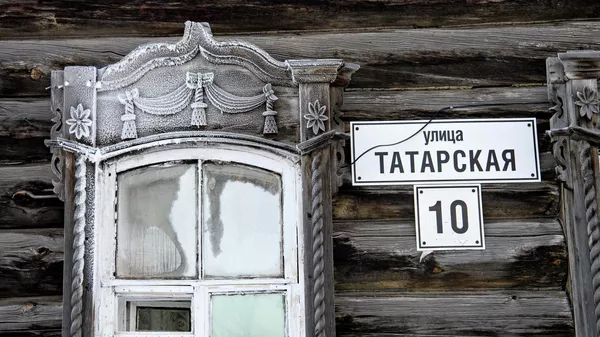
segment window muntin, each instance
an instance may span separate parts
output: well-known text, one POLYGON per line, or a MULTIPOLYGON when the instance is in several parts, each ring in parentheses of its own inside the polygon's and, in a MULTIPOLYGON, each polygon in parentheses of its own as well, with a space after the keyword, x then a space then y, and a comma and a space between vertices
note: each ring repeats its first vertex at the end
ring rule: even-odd
POLYGON ((300 199, 298 167, 294 162, 269 153, 256 154, 231 150, 204 149, 199 151, 177 149, 169 151, 157 152, 124 160, 107 163, 103 171, 102 178, 110 188, 104 188, 101 194, 113 197, 112 207, 100 207, 99 212, 102 216, 102 226, 107 226, 109 230, 99 232, 98 248, 108 254, 100 254, 97 266, 100 303, 97 313, 100 320, 108 323, 101 327, 97 327, 97 332, 119 336, 140 336, 141 332, 127 331, 117 328, 117 324, 122 318, 116 309, 119 293, 126 289, 128 296, 143 296, 167 293, 171 295, 191 294, 192 332, 160 332, 166 336, 210 336, 212 332, 211 317, 211 294, 228 295, 254 293, 277 292, 285 302, 284 315, 285 328, 284 337, 295 337, 304 335, 304 324, 296 318, 304 317, 304 303, 305 297, 302 272, 299 268, 298 252, 303 240, 297 234, 302 231, 301 213, 297 203, 300 199), (204 277, 200 267, 194 277, 168 277, 136 278, 116 276, 117 240, 109 234, 111 225, 116 234, 118 221, 114 220, 118 204, 119 189, 116 185, 122 174, 150 167, 172 166, 177 165, 195 165, 198 189, 196 201, 199 225, 194 236, 197 238, 198 266, 203 266, 202 253, 205 244, 202 233, 203 211, 202 193, 208 182, 203 182, 204 168, 212 165, 221 171, 228 166, 249 170, 255 175, 253 188, 265 190, 278 201, 278 221, 270 221, 278 224, 279 238, 276 246, 280 253, 276 267, 278 275, 274 272, 270 275, 262 274, 233 277, 204 277))

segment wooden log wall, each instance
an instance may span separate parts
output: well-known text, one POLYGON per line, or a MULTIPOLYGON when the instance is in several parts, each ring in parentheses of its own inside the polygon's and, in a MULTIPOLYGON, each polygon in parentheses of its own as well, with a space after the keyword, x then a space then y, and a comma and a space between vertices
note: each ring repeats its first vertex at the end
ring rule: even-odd
POLYGON ((415 248, 414 213, 412 187, 353 188, 347 181, 334 200, 334 223, 337 336, 575 336, 567 286, 568 268, 564 235, 557 214, 560 199, 548 137, 544 136, 550 114, 545 85, 545 59, 567 50, 600 49, 600 24, 594 20, 600 13, 600 3, 595 0, 467 0, 459 2, 452 0, 278 0, 221 0, 172 2, 163 0, 149 2, 112 0, 99 2, 61 1, 0 1, 0 336, 60 336, 63 244, 61 203, 51 196, 50 154, 43 143, 50 131, 49 91, 50 71, 72 65, 102 66, 116 62, 138 45, 148 41, 175 40, 181 35, 184 20, 209 21, 217 39, 237 38, 259 45, 278 59, 305 58, 341 58, 361 65, 346 93, 342 111, 346 120, 428 119, 442 108, 453 106, 437 118, 537 117, 543 178, 541 183, 483 185, 483 203, 488 249, 481 251, 435 252, 421 259, 415 248))

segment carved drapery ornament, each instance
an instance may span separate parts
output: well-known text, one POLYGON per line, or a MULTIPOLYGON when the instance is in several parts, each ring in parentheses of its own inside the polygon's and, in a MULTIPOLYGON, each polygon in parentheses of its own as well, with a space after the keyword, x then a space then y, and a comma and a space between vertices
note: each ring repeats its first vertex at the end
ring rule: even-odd
POLYGON ((262 89, 262 93, 251 97, 243 97, 230 94, 213 83, 214 73, 194 73, 188 72, 184 83, 172 92, 158 97, 141 97, 138 87, 117 96, 119 100, 125 107, 125 111, 121 118, 123 122, 122 139, 130 139, 137 138, 137 132, 135 122, 136 117, 135 112, 136 108, 145 113, 160 116, 167 116, 177 114, 188 107, 192 110, 190 126, 207 126, 206 110, 209 105, 204 102, 204 97, 222 113, 234 114, 249 112, 266 103, 266 111, 262 114, 265 118, 263 134, 277 134, 277 128, 275 117, 277 113, 273 109, 273 103, 277 98, 269 82, 262 89))
MULTIPOLYGON (((104 256, 97 256, 96 240, 114 240, 114 236, 98 236, 96 231, 114 225, 118 211, 115 198, 108 206, 100 197, 116 198, 114 191, 102 190, 116 187, 117 163, 143 161, 145 155, 165 155, 164 150, 192 156, 206 155, 220 149, 243 158, 277 159, 284 163, 288 180, 282 185, 293 193, 301 193, 302 197, 286 198, 295 202, 301 218, 291 222, 297 240, 304 246, 295 248, 303 256, 296 262, 303 271, 299 276, 290 277, 288 286, 302 288, 301 302, 288 317, 304 335, 319 337, 334 336, 334 329, 331 198, 341 180, 338 169, 343 161, 343 124, 339 110, 344 88, 358 65, 345 66, 341 60, 290 60, 280 63, 255 46, 239 41, 216 42, 207 24, 187 22, 184 38, 175 44, 161 43, 140 46, 121 61, 102 69, 91 67, 70 67, 52 74, 52 109, 54 126, 51 131, 52 170, 56 174, 55 191, 65 201, 66 237, 65 272, 63 334, 70 336, 112 335, 120 331, 116 324, 102 322, 116 319, 112 309, 98 308, 92 301, 99 296, 110 303, 119 296, 113 286, 106 284, 119 279, 113 270, 100 270, 104 256)), ((106 266, 115 266, 113 255, 106 266)), ((236 157, 226 157, 226 161, 236 162, 236 157)))

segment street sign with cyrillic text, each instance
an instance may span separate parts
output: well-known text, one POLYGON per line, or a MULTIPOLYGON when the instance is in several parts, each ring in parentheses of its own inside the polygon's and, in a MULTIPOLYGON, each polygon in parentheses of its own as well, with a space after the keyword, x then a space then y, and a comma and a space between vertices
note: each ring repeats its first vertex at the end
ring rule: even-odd
POLYGON ((519 118, 515 119, 485 119, 377 122, 351 122, 352 185, 410 185, 426 183, 450 183, 461 182, 484 183, 533 182, 540 181, 539 161, 535 118, 519 118))

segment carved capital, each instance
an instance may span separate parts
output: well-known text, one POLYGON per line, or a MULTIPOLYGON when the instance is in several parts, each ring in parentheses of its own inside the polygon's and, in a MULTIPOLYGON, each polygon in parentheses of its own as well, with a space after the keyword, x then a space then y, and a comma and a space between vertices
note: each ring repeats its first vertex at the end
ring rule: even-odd
POLYGON ((313 60, 290 60, 286 61, 292 72, 292 76, 294 83, 298 84, 301 83, 331 83, 335 81, 338 75, 338 71, 343 66, 343 61, 339 59, 315 59, 313 60))
POLYGON ((600 78, 600 51, 570 51, 565 53, 559 53, 558 57, 564 66, 566 76, 570 79, 595 79, 600 78))

